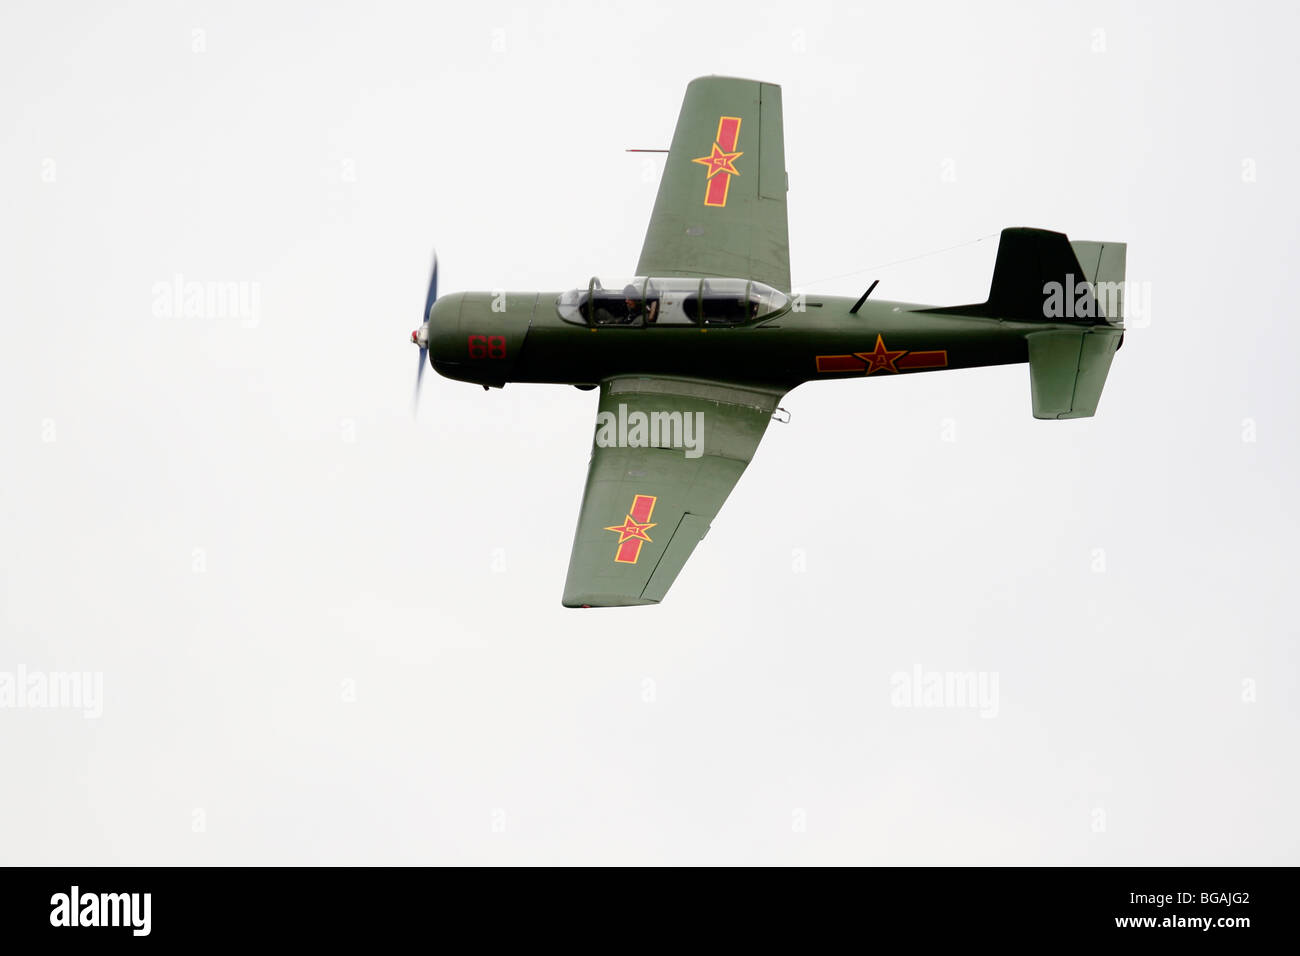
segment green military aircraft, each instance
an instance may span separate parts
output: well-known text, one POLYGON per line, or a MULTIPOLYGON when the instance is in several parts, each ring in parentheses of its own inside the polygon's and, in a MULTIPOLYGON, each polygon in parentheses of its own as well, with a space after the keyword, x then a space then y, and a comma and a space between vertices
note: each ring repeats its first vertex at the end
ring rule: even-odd
POLYGON ((753 80, 705 76, 688 85, 634 279, 599 280, 565 292, 459 292, 438 299, 435 260, 422 325, 411 338, 421 348, 416 398, 426 359, 442 376, 494 388, 513 382, 568 384, 599 391, 597 429, 563 597, 567 607, 646 605, 662 600, 753 456, 782 396, 803 382, 1029 362, 1033 415, 1044 420, 1093 416, 1115 351, 1121 345, 1125 244, 1070 241, 1061 233, 1019 227, 1002 231, 988 300, 977 304, 941 307, 868 299, 875 283, 859 298, 791 294, 781 87, 753 80))

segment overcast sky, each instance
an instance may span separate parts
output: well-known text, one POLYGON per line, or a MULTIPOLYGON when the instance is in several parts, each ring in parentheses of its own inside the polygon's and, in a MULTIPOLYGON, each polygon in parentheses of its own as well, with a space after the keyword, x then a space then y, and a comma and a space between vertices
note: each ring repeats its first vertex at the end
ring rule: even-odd
POLYGON ((1297 311, 1290 295, 1299 251, 1296 10, 1279 3, 601 5, 238 3, 7 4, 0 13, 0 450, 0 676, 89 674, 100 716, 16 699, 0 710, 0 862, 28 864, 271 863, 861 863, 1300 864, 1296 623, 1297 311), (413 421, 414 347, 431 249, 440 251, 442 289, 561 289, 633 271, 659 179, 659 159, 623 150, 667 147, 688 80, 715 72, 783 86, 794 286, 839 294, 947 304, 984 299, 1001 227, 1036 226, 1128 245, 1129 329, 1094 420, 1034 421, 1024 365, 801 386, 662 606, 581 612, 559 605, 595 420, 595 395, 552 385, 483 390, 432 376, 413 421), (988 693, 976 706, 910 706, 899 694, 917 675, 976 675, 988 693), (176 282, 239 283, 249 313, 188 315, 167 292, 176 282))

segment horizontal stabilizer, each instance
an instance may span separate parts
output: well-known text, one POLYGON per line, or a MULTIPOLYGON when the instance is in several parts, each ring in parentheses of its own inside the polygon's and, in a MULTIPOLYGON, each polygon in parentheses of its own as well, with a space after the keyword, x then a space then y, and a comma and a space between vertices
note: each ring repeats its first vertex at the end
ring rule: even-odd
POLYGON ((1087 329, 1053 330, 1033 333, 1027 337, 1034 418, 1043 419, 1066 419, 1092 417, 1095 413, 1113 356, 1122 338, 1122 331, 1102 326, 1095 326, 1087 329))

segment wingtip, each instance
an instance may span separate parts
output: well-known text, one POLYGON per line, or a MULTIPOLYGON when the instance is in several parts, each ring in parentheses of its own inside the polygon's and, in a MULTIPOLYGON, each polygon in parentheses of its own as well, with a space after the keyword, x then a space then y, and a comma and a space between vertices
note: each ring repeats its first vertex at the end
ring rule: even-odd
POLYGON ((771 83, 767 81, 749 77, 744 77, 715 74, 696 77, 688 85, 688 89, 698 84, 710 81, 716 81, 720 80, 747 83, 753 83, 768 86, 779 86, 779 84, 771 83))
POLYGON ((567 608, 621 607, 626 606, 641 606, 658 604, 658 601, 626 595, 614 594, 565 594, 562 600, 562 605, 567 608))

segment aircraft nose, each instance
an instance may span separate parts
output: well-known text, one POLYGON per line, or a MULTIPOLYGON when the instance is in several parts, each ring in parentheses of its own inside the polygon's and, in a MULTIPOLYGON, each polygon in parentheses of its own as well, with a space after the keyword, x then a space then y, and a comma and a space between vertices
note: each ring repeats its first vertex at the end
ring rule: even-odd
POLYGON ((425 321, 421 326, 410 333, 410 341, 423 350, 428 350, 430 361, 432 361, 436 341, 440 329, 444 329, 450 324, 454 324, 456 320, 455 310, 447 307, 446 299, 452 297, 445 297, 434 302, 431 306, 425 321))
POLYGON ((461 293, 453 293, 436 300, 431 308, 425 328, 425 333, 431 362, 436 363, 450 354, 449 350, 458 330, 460 318, 461 293))

